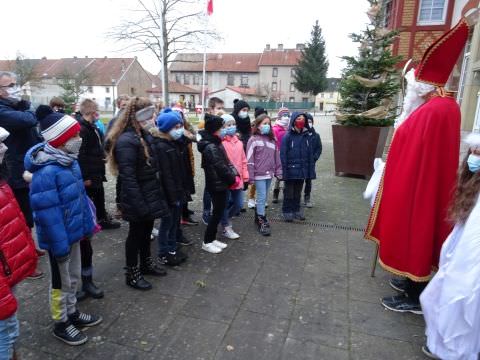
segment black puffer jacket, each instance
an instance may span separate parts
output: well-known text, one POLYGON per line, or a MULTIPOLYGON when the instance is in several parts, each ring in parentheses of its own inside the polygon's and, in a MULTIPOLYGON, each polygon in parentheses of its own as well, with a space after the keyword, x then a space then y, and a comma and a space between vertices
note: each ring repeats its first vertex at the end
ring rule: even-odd
POLYGON ((179 140, 176 141, 179 148, 186 173, 185 174, 185 189, 188 193, 187 195, 188 201, 191 201, 191 196, 189 195, 195 194, 195 187, 192 164, 191 154, 190 150, 192 145, 192 141, 183 135, 179 140))
POLYGON ((159 171, 156 160, 151 149, 149 151, 151 155, 148 164, 145 157, 144 150, 139 137, 133 128, 129 127, 121 134, 116 143, 114 151, 115 157, 118 165, 119 177, 121 184, 120 202, 123 218, 128 221, 142 221, 156 219, 169 215, 169 208, 165 199, 165 195, 162 183, 160 181, 159 171))
POLYGON ((227 190, 232 185, 235 183, 235 179, 238 174, 234 166, 231 164, 221 143, 221 139, 205 131, 201 131, 200 134, 202 138, 198 143, 198 149, 202 154, 202 168, 204 169, 206 186, 209 192, 218 192, 227 190))
POLYGON ((169 139, 156 128, 151 131, 151 135, 149 138, 152 144, 152 149, 160 168, 160 178, 165 192, 165 196, 169 206, 173 207, 186 202, 189 195, 187 177, 192 175, 188 174, 182 157, 181 148, 183 145, 169 139))
POLYGON ((106 181, 105 174, 105 156, 103 148, 103 137, 102 135, 95 125, 90 123, 81 117, 78 121, 81 126, 80 136, 82 139, 82 144, 79 153, 78 160, 82 173, 83 180, 90 180, 92 183, 91 187, 100 187, 103 181, 106 181))
POLYGON ((246 107, 250 109, 249 104, 243 100, 239 100, 234 103, 234 110, 231 115, 234 117, 236 124, 237 130, 240 136, 239 137, 242 142, 244 146, 244 151, 246 152, 247 143, 251 135, 251 120, 249 116, 243 119, 238 116, 240 110, 246 107))

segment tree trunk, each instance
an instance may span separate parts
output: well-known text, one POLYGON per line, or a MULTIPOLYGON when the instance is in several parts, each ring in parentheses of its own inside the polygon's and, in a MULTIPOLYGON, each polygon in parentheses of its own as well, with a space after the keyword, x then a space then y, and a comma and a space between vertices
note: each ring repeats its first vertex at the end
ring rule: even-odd
POLYGON ((168 74, 168 56, 167 58, 168 50, 168 44, 166 24, 166 7, 164 2, 164 6, 162 10, 162 41, 162 75, 163 73, 162 79, 163 99, 165 108, 169 106, 169 97, 168 74))

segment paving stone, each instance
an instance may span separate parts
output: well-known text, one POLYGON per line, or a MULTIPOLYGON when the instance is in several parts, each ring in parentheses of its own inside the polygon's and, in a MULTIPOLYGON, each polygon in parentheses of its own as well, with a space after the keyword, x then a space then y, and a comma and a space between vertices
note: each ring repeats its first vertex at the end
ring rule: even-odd
POLYGON ((80 360, 88 360, 94 358, 100 359, 119 360, 137 360, 144 359, 148 354, 143 351, 137 349, 131 348, 99 339, 94 339, 86 345, 85 350, 77 359, 80 360))
POLYGON ((255 279, 255 283, 266 284, 270 284, 290 288, 295 290, 299 288, 302 277, 303 271, 303 267, 290 267, 283 264, 278 263, 274 264, 268 263, 264 263, 262 267, 259 271, 257 276, 255 279))
POLYGON ((310 341, 322 345, 344 349, 348 349, 348 335, 349 331, 348 316, 345 312, 337 312, 297 305, 294 311, 289 332, 288 337, 304 342, 310 341))
POLYGON ((228 331, 215 357, 216 360, 225 359, 236 359, 240 360, 247 359, 263 360, 270 359, 278 359, 287 334, 288 324, 288 320, 284 319, 273 318, 267 315, 246 311, 240 311, 228 331))
POLYGON ((295 291, 289 288, 279 287, 271 285, 259 284, 253 284, 242 305, 242 309, 271 316, 275 318, 281 318, 288 319, 291 317, 293 309, 295 305, 295 291))
POLYGON ((302 342, 291 338, 287 338, 284 345, 282 352, 281 360, 309 360, 313 359, 318 360, 349 360, 349 352, 346 350, 325 346, 309 341, 302 342))
POLYGON ((184 306, 180 313, 185 316, 189 316, 201 319, 225 323, 230 323, 243 300, 244 295, 236 293, 229 292, 228 289, 217 287, 207 283, 204 288, 199 288, 184 306))

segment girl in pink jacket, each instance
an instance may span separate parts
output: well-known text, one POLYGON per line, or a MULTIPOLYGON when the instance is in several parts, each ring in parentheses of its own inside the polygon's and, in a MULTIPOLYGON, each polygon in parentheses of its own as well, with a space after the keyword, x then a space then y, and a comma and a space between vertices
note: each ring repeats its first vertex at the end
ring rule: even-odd
POLYGON ((238 214, 243 206, 243 197, 244 191, 247 187, 249 182, 249 176, 246 157, 243 147, 243 143, 236 135, 237 132, 235 120, 233 116, 229 114, 225 114, 221 116, 224 120, 224 126, 221 131, 221 135, 223 139, 222 144, 231 163, 236 169, 241 178, 241 180, 234 188, 229 190, 227 198, 227 204, 221 223, 224 229, 223 236, 229 239, 237 239, 240 237, 233 229, 231 219, 234 215, 238 214))

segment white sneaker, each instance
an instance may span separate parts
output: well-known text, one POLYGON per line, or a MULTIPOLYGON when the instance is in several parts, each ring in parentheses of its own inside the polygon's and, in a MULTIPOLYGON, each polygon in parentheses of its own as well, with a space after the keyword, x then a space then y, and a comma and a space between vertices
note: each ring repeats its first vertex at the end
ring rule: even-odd
POLYGON ((223 236, 229 239, 233 239, 231 240, 237 239, 240 237, 239 234, 238 234, 233 230, 232 226, 226 226, 223 232, 223 236))
POLYGON ((249 198, 248 203, 247 205, 249 209, 252 209, 256 207, 256 203, 255 199, 250 199, 249 198))
POLYGON ((217 254, 222 252, 222 249, 218 247, 212 242, 213 243, 202 243, 202 250, 206 251, 213 254, 217 254))
POLYGON ((224 249, 228 246, 226 243, 221 242, 217 240, 214 240, 212 243, 217 247, 223 250, 224 249))

